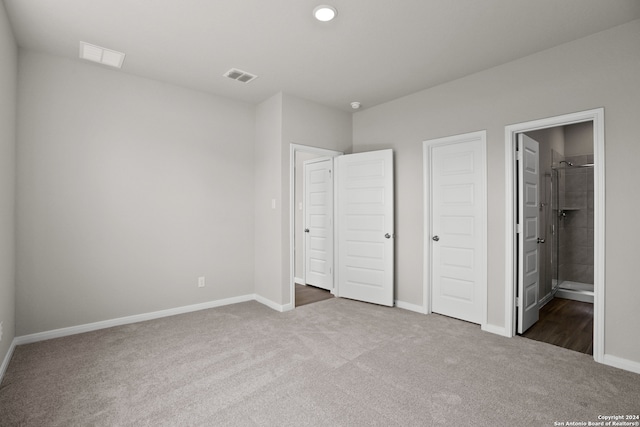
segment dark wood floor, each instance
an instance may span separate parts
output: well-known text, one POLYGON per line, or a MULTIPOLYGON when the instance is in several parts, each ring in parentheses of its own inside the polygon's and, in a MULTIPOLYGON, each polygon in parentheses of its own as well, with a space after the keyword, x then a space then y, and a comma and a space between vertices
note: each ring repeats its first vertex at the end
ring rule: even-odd
POLYGON ((558 346, 587 354, 593 354, 593 304, 565 299, 556 297, 544 306, 540 311, 539 321, 523 334, 524 337, 558 346))
POLYGON ((332 298, 335 297, 329 291, 308 285, 305 286, 297 284, 295 286, 295 306, 297 307, 308 304, 332 298))

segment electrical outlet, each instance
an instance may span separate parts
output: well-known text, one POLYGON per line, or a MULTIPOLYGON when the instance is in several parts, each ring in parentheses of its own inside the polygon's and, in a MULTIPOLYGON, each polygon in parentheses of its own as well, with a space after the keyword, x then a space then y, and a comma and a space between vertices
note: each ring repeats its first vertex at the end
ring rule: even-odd
POLYGON ((206 277, 202 276, 198 278, 198 287, 200 288, 205 287, 205 278, 206 277))

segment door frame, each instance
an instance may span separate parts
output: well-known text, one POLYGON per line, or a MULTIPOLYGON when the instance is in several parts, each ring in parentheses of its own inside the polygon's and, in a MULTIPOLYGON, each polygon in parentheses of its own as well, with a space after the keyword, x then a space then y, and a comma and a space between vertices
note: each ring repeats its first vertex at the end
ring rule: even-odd
MULTIPOLYGON (((482 211, 484 215, 483 227, 479 231, 482 235, 482 240, 487 244, 487 164, 487 130, 478 131, 423 141, 423 225, 423 314, 432 314, 432 273, 431 239, 428 237, 432 235, 431 184, 431 161, 433 148, 435 147, 479 140, 482 145, 481 153, 483 165, 483 183, 482 200, 483 206, 482 211)), ((486 330, 487 324, 487 254, 485 249, 481 254, 482 275, 484 279, 480 297, 482 308, 481 321, 480 325, 482 330, 486 330)))
MULTIPOLYGON (((334 150, 292 143, 290 143, 289 156, 289 167, 290 171, 289 176, 289 272, 290 302, 285 306, 287 310, 295 309, 295 180, 295 172, 296 158, 295 154, 298 152, 305 152, 333 158, 344 154, 343 152, 334 150)), ((334 243, 336 238, 335 215, 335 202, 334 205, 333 213, 334 217, 334 243)), ((336 286, 336 276, 334 273, 333 282, 333 288, 332 293, 334 293, 336 286)), ((334 178, 334 200, 335 198, 335 175, 334 178)), ((335 265, 335 249, 334 251, 334 267, 335 265)))
POLYGON ((591 121, 593 125, 594 161, 594 312, 593 357, 596 362, 604 363, 605 325, 604 321, 605 307, 605 160, 604 137, 604 108, 590 110, 509 125, 505 127, 505 283, 505 336, 512 337, 516 334, 515 288, 517 284, 516 227, 517 182, 516 165, 516 147, 518 134, 537 130, 591 121))

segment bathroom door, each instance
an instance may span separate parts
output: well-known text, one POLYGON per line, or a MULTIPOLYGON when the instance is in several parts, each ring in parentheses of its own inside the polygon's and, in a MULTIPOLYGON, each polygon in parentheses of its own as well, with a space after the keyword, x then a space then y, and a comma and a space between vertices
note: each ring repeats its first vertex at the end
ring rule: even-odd
POLYGON ((523 333, 539 320, 539 309, 538 305, 539 295, 539 251, 538 247, 540 234, 539 224, 539 146, 538 142, 523 134, 519 134, 517 159, 518 163, 518 290, 517 298, 518 333, 523 333))

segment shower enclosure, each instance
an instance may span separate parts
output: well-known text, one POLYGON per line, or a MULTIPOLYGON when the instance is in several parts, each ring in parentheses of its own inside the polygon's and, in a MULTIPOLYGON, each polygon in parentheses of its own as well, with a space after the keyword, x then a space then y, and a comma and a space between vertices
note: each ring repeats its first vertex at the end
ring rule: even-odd
POLYGON ((593 155, 565 157, 552 150, 551 183, 551 202, 550 221, 552 241, 551 249, 552 279, 552 294, 559 297, 593 303, 594 287, 594 196, 593 155))

